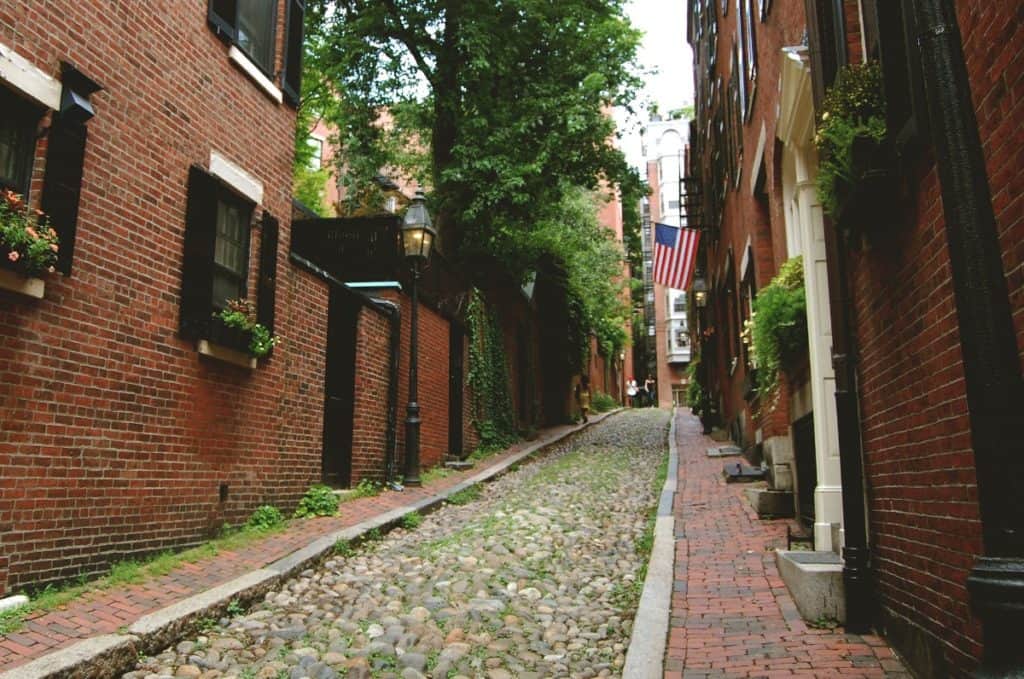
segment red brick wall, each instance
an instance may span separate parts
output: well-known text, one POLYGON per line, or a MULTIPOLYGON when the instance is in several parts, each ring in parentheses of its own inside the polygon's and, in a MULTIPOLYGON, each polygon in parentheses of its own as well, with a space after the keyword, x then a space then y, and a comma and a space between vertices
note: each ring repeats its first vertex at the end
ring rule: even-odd
MULTIPOLYGON (((746 445, 752 444, 754 430, 760 426, 764 437, 788 434, 789 417, 785 378, 781 379, 782 387, 776 408, 755 421, 751 415, 761 403, 748 404, 743 397, 746 369, 742 357, 730 376, 730 361, 734 353, 730 330, 740 322, 723 299, 726 262, 731 249, 736 286, 732 293, 733 304, 738 306, 744 251, 749 237, 752 250, 755 287, 759 289, 767 285, 787 258, 781 172, 782 163, 777 158, 776 132, 781 48, 802 44, 805 24, 803 0, 781 0, 773 3, 767 21, 754 20, 756 34, 758 74, 753 110, 749 119, 741 128, 743 153, 739 186, 731 185, 726 195, 722 228, 716 245, 708 242, 709 279, 720 282, 709 299, 708 312, 715 331, 708 347, 717 354, 715 379, 722 388, 722 419, 727 426, 742 419, 746 445), (768 201, 753 196, 750 177, 760 169, 753 164, 763 124, 765 135, 763 162, 768 201)), ((737 11, 732 4, 726 17, 719 16, 717 68, 725 85, 729 82, 732 46, 738 38, 737 11)), ((728 95, 723 87, 722 100, 728 95)))
MULTIPOLYGON (((437 312, 420 303, 418 315, 418 402, 420 406, 420 468, 426 470, 441 463, 448 448, 449 346, 449 321, 437 312)), ((405 450, 405 435, 404 426, 408 401, 408 364, 411 325, 410 298, 404 294, 386 296, 401 306, 401 351, 400 358, 398 412, 396 433, 399 444, 398 449, 399 471, 404 470, 405 450)))
MULTIPOLYGON (((365 307, 359 312, 355 357, 356 363, 354 393, 354 411, 352 449, 352 465, 351 486, 356 486, 363 478, 382 482, 385 477, 389 383, 390 375, 390 345, 391 325, 387 316, 365 307)), ((401 424, 397 409, 395 427, 401 424)), ((396 474, 402 470, 396 466, 396 474)))
MULTIPOLYGON (((119 558, 194 543, 226 522, 241 523, 259 503, 273 503, 288 509, 320 474, 326 287, 288 264, 293 111, 272 101, 227 59, 227 49, 206 26, 206 2, 148 4, 115 2, 44 3, 16 0, 0 6, 0 40, 47 73, 59 75, 58 60, 68 59, 106 88, 92 97, 96 114, 89 126, 73 276, 48 278, 45 300, 33 301, 0 291, 0 544, 7 564, 0 562, 0 593, 86 572, 93 573, 119 558), (278 257, 277 331, 285 340, 253 373, 197 356, 194 345, 177 337, 187 174, 190 163, 206 165, 215 149, 264 183, 264 206, 282 221, 278 257), (221 483, 229 485, 226 503, 218 500, 221 483)), ((258 229, 254 229, 252 268, 257 266, 258 229)), ((41 147, 35 177, 43 174, 41 147)), ((38 180, 31 199, 38 201, 38 180)))
MULTIPOLYGON (((980 623, 970 612, 965 582, 974 558, 982 552, 981 529, 957 321, 938 176, 933 161, 926 156, 910 184, 916 188, 911 216, 888 236, 853 256, 854 317, 861 360, 858 367, 874 559, 883 606, 899 622, 924 632, 957 674, 967 673, 981 655, 980 623)), ((1024 223, 1022 219, 1021 135, 1018 123, 1024 113, 1022 10, 1017 2, 957 2, 964 48, 993 197, 1018 338, 1024 356, 1024 223)))

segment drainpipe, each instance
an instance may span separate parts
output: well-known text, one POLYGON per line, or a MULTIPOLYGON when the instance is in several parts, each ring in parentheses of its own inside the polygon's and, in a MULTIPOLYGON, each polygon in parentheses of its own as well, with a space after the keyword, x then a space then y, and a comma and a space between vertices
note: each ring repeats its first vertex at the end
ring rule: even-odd
MULTIPOLYGON (((856 369, 856 339, 850 315, 852 301, 847 271, 846 243, 825 214, 825 244, 830 303, 830 317, 833 333, 832 360, 835 377, 835 393, 841 481, 844 537, 843 556, 843 574, 847 632, 866 633, 870 630, 876 607, 876 596, 873 588, 868 533, 863 453, 856 369)), ((824 3, 806 0, 805 7, 809 31, 814 104, 819 109, 826 88, 834 82, 839 66, 846 62, 846 30, 841 2, 824 3)))
POLYGON ((393 489, 398 490, 402 488, 396 479, 397 441, 396 430, 398 399, 399 362, 401 318, 400 307, 392 301, 374 298, 374 301, 378 309, 386 313, 389 320, 389 373, 388 402, 385 447, 385 481, 393 489))
POLYGON ((975 462, 985 555, 978 558, 967 580, 973 610, 982 620, 984 632, 984 661, 976 677, 1024 676, 1024 644, 1020 644, 1020 630, 1024 628, 1024 429, 1021 417, 1024 388, 994 212, 954 2, 950 0, 912 0, 919 32, 918 42, 932 143, 938 167, 962 353, 968 411, 975 462))

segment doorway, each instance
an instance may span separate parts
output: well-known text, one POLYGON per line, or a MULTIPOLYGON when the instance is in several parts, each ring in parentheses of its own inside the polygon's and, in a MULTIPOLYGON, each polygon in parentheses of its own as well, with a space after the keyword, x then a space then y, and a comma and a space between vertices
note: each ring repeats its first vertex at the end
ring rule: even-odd
POLYGON ((344 292, 332 285, 329 298, 323 434, 322 473, 324 483, 336 487, 347 488, 351 485, 356 349, 356 333, 360 305, 344 292))

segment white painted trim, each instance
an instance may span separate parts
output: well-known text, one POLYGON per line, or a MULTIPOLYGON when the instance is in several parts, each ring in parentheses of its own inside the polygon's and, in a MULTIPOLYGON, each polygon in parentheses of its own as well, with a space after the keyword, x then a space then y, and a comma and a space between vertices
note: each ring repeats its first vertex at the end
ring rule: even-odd
POLYGON ((62 86, 60 81, 48 75, 36 67, 5 44, 0 43, 0 79, 18 91, 52 110, 59 110, 62 86))
POLYGON ((762 163, 766 142, 766 128, 763 120, 762 123, 758 143, 752 158, 751 172, 750 177, 750 191, 751 195, 755 195, 757 179, 760 173, 759 169, 762 163))
POLYGON ((232 45, 229 50, 228 55, 229 60, 233 62, 263 90, 272 99, 280 105, 283 101, 283 92, 271 82, 263 73, 255 63, 240 50, 236 46, 232 45))
POLYGON ((743 250, 743 255, 741 259, 739 281, 737 282, 738 286, 742 280, 746 279, 748 267, 752 264, 752 261, 750 255, 752 251, 752 237, 749 233, 743 250))
POLYGON ((262 204, 264 188, 261 182, 237 165, 215 151, 211 151, 209 167, 209 172, 223 181, 242 196, 251 200, 258 205, 262 204))

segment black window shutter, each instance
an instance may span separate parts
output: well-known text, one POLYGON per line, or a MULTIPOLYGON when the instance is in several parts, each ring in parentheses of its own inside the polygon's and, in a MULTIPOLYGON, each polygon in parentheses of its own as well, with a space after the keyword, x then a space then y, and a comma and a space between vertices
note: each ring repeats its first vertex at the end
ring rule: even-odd
POLYGON ((217 197, 218 184, 216 179, 197 166, 191 166, 189 173, 184 243, 179 331, 180 336, 187 339, 199 339, 207 329, 213 311, 212 301, 213 287, 213 264, 216 235, 217 197))
POLYGON ((287 0, 288 6, 284 65, 282 77, 282 87, 286 100, 295 107, 299 104, 301 89, 303 45, 304 9, 304 0, 287 0))
POLYGON ((279 227, 279 221, 265 210, 262 219, 261 234, 257 312, 258 321, 273 333, 274 327, 276 289, 276 276, 279 227))
POLYGON ((72 263, 79 208, 87 130, 85 124, 71 121, 55 113, 49 134, 45 177, 41 200, 41 208, 49 217, 51 226, 57 231, 60 241, 56 268, 66 275, 70 275, 72 263))
POLYGON ((879 49, 883 73, 889 133, 901 147, 912 144, 923 132, 922 126, 926 118, 923 112, 923 84, 919 54, 916 44, 916 24, 911 3, 905 0, 882 2, 877 4, 877 23, 879 38, 879 49))
POLYGON ((227 42, 235 41, 237 37, 237 8, 238 0, 209 0, 208 9, 208 21, 218 36, 227 42))

